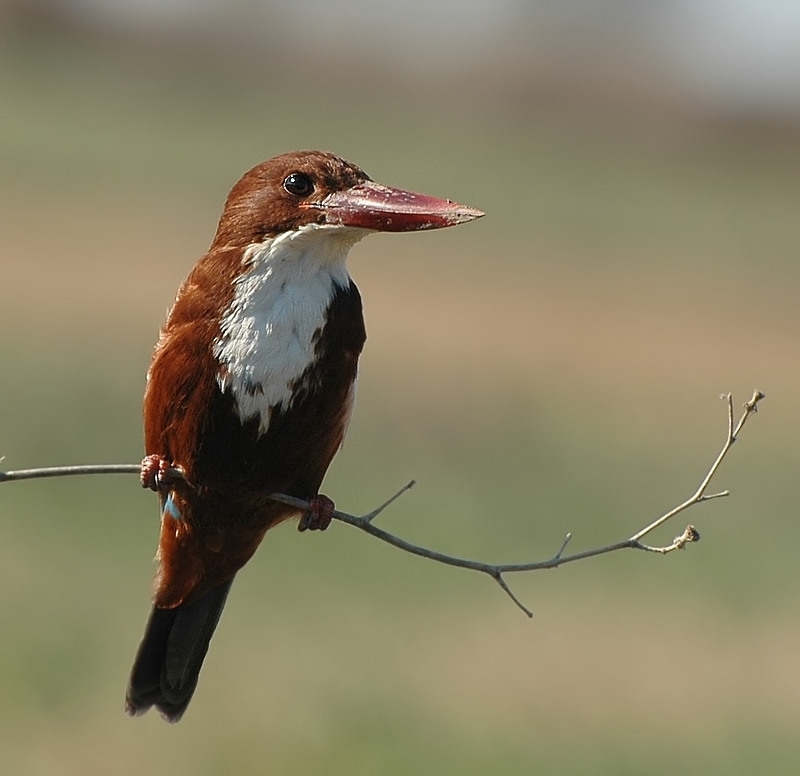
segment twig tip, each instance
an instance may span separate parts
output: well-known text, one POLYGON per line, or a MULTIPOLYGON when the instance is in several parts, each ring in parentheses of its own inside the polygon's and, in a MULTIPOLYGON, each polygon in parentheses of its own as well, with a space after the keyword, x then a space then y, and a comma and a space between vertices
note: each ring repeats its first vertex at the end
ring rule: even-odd
POLYGON ((748 401, 743 404, 744 408, 749 412, 758 412, 758 403, 766 398, 766 394, 759 390, 755 389, 752 396, 748 401))

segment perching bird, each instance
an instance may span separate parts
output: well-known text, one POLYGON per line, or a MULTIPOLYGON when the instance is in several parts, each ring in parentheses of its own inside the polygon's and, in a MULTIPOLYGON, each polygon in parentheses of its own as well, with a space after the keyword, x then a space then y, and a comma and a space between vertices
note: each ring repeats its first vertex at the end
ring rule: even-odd
POLYGON ((455 203, 376 184, 358 167, 330 153, 308 151, 283 154, 253 168, 238 181, 229 194, 210 248, 183 283, 160 335, 148 373, 144 404, 146 456, 142 464, 142 484, 160 493, 161 527, 154 605, 131 673, 126 699, 126 712, 140 715, 154 705, 166 720, 179 721, 196 689, 199 672, 236 572, 250 559, 269 528, 298 514, 297 510, 271 500, 269 494, 282 493, 309 500, 311 507, 300 519, 300 529, 326 528, 330 521, 334 504, 317 493, 329 464, 341 444, 353 409, 357 364, 366 336, 359 292, 346 271, 348 249, 372 231, 399 232, 441 228, 477 219, 484 213, 455 203))

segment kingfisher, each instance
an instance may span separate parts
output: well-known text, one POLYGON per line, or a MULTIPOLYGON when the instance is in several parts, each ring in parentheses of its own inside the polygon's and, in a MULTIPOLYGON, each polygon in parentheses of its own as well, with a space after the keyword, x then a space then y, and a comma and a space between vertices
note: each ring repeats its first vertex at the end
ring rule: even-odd
POLYGON ((157 342, 148 372, 144 401, 145 456, 141 470, 142 485, 158 493, 161 515, 154 602, 129 680, 125 708, 130 715, 140 715, 153 706, 170 722, 179 721, 193 696, 203 662, 236 573, 247 563, 270 528, 297 516, 299 530, 324 530, 332 520, 333 502, 319 492, 325 473, 342 442, 353 410, 358 360, 366 338, 360 293, 347 271, 346 260, 352 246, 371 232, 405 232, 448 227, 478 219, 485 213, 458 203, 375 183, 357 166, 328 152, 300 151, 279 155, 248 170, 230 191, 208 252, 197 262, 180 288, 157 342), (277 492, 307 501, 305 512, 270 499, 277 492))

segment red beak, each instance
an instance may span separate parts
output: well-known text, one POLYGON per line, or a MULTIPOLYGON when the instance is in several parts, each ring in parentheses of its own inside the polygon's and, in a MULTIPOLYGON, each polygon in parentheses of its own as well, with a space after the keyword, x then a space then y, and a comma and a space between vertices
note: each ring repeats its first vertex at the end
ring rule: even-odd
POLYGON ((319 203, 306 205, 326 211, 328 223, 386 232, 400 232, 442 228, 467 222, 482 217, 484 212, 454 202, 390 187, 368 181, 352 188, 330 194, 319 203))

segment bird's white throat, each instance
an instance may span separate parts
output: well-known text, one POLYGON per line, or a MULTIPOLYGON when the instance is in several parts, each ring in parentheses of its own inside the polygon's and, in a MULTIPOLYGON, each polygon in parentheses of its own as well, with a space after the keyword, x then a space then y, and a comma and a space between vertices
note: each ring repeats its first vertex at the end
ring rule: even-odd
POLYGON ((220 365, 217 380, 222 391, 231 390, 242 422, 259 416, 260 432, 267 431, 273 409, 289 409, 298 381, 315 357, 316 336, 326 322, 326 314, 337 288, 348 288, 350 281, 345 262, 350 248, 368 232, 364 230, 328 225, 308 225, 248 247, 242 260, 247 271, 237 279, 233 299, 221 320, 219 337, 214 346, 214 354, 220 365))

